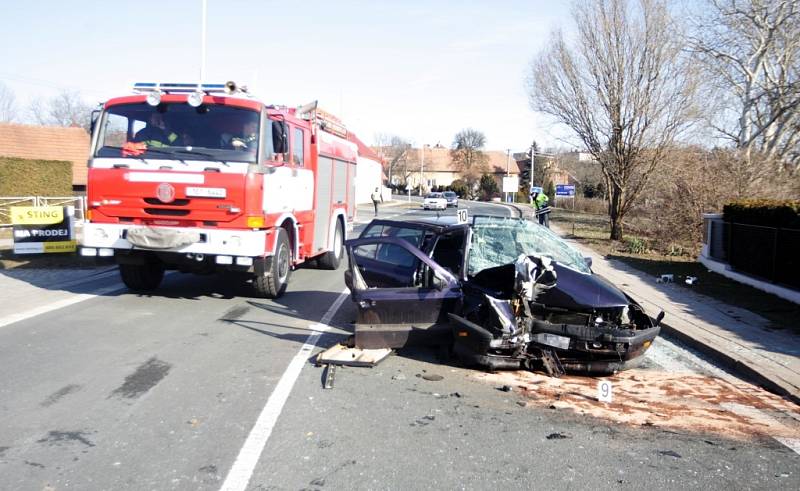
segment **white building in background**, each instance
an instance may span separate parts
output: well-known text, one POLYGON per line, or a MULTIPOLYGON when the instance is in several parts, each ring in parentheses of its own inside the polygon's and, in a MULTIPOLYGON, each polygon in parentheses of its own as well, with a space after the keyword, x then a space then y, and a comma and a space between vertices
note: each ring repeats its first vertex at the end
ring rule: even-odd
POLYGON ((383 194, 384 201, 391 200, 391 193, 384 189, 383 185, 384 177, 381 159, 372 149, 367 146, 353 133, 348 133, 348 140, 354 143, 358 146, 358 152, 355 182, 355 194, 356 204, 371 203, 371 195, 375 188, 380 188, 383 194))

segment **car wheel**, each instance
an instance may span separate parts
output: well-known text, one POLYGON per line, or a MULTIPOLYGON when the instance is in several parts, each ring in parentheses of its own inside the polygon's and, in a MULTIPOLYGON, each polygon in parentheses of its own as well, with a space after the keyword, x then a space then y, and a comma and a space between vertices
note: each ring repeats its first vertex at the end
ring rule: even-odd
POLYGON ((261 296, 267 298, 277 298, 285 293, 291 273, 291 249, 286 230, 279 227, 276 239, 276 243, 275 254, 272 258, 269 269, 257 274, 253 282, 256 292, 261 296))
POLYGON ((136 291, 151 291, 156 289, 160 284, 163 278, 165 270, 163 263, 159 261, 149 261, 142 264, 120 264, 119 267, 120 274, 124 284, 131 290, 136 291))
POLYGON ((337 221, 334 237, 334 247, 332 251, 327 252, 319 259, 318 263, 321 269, 335 270, 339 267, 343 253, 343 234, 341 222, 337 221))

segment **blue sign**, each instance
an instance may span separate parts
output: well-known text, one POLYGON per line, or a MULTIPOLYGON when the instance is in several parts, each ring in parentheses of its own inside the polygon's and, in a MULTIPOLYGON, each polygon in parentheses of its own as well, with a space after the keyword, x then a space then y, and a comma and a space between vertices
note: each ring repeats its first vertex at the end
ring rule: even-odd
POLYGON ((556 196, 569 197, 575 197, 575 185, 556 185, 556 193, 555 191, 556 196))
POLYGON ((530 193, 532 194, 537 193, 542 193, 543 189, 542 187, 536 186, 532 186, 530 189, 530 193))

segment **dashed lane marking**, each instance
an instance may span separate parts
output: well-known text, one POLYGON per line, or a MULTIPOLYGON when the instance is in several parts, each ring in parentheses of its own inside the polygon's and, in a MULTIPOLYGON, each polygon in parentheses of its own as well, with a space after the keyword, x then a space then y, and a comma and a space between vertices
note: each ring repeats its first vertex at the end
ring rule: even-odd
POLYGON ((221 491, 241 491, 246 489, 262 453, 280 414, 303 367, 306 363, 322 334, 330 329, 329 323, 343 302, 347 298, 349 291, 345 289, 327 311, 318 324, 313 324, 309 327, 315 332, 310 334, 304 344, 291 361, 266 403, 221 487, 221 491))

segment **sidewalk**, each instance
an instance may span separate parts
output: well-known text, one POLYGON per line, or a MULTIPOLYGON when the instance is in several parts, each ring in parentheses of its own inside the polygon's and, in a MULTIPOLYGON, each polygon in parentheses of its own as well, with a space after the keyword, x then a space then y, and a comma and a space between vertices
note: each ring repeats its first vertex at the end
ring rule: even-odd
MULTIPOLYGON (((715 360, 719 363, 771 391, 783 395, 800 404, 800 337, 790 333, 768 329, 769 321, 751 312, 695 293, 677 284, 657 284, 656 279, 619 261, 607 260, 590 249, 567 239, 570 244, 587 256, 591 256, 593 260, 592 270, 621 288, 642 304, 653 317, 663 310, 665 315, 662 325, 662 333, 681 341, 715 360)), ((566 231, 551 223, 551 228, 562 237, 568 236, 566 231)), ((519 207, 525 214, 530 215, 530 209, 519 207)))

